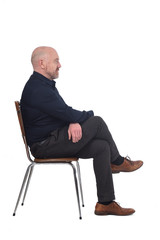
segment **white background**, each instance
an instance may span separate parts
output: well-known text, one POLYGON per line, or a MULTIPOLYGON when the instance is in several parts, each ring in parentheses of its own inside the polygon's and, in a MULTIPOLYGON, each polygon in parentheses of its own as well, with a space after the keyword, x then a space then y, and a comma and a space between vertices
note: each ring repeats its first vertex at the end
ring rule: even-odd
POLYGON ((104 0, 57 0, 44 0, 22 1, 0 0, 0 7, 1 40, 0 49, 1 85, 0 103, 1 107, 0 141, 1 151, 0 184, 0 199, 1 239, 21 239, 25 240, 32 239, 93 239, 140 239, 151 238, 155 240, 159 239, 159 216, 160 212, 159 181, 160 156, 159 151, 160 122, 159 107, 160 98, 159 94, 160 64, 160 2, 155 0, 114 0, 110 1, 104 0), (93 109, 96 115, 100 115, 106 121, 122 155, 129 155, 134 159, 140 159, 144 160, 144 166, 136 172, 114 175, 116 199, 123 207, 132 207, 136 209, 136 213, 128 217, 121 217, 111 216, 99 217, 94 215, 94 208, 97 200, 95 179, 92 164, 92 159, 80 160, 85 204, 85 208, 82 209, 83 220, 78 220, 78 211, 72 173, 72 169, 67 166, 36 166, 24 207, 19 206, 16 217, 12 216, 21 183, 28 163, 26 158, 13 100, 19 100, 25 83, 32 73, 32 67, 30 63, 31 52, 38 46, 52 46, 58 51, 62 66, 57 84, 58 89, 68 105, 81 110, 88 110, 93 109))

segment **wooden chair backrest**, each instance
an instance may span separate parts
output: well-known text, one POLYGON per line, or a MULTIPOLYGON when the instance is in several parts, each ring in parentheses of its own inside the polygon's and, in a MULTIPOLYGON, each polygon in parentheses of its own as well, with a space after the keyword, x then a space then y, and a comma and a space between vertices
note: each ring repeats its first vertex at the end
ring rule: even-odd
POLYGON ((25 132, 23 121, 21 110, 20 106, 20 102, 19 101, 15 101, 15 105, 17 113, 18 118, 21 131, 23 140, 25 145, 27 156, 30 161, 33 161, 30 156, 29 149, 28 145, 27 144, 25 132))
POLYGON ((26 137, 24 128, 22 116, 21 111, 20 105, 19 101, 15 101, 15 104, 18 118, 21 131, 23 139, 24 141, 24 137, 26 137))

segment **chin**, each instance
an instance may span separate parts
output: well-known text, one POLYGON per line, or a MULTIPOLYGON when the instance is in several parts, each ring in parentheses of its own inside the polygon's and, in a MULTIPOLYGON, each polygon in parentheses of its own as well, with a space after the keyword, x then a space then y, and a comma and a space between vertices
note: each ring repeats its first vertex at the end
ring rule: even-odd
POLYGON ((60 76, 58 75, 56 75, 55 77, 55 74, 52 78, 52 80, 56 79, 60 76))
POLYGON ((59 77, 59 75, 57 75, 53 77, 55 78, 55 79, 59 77))

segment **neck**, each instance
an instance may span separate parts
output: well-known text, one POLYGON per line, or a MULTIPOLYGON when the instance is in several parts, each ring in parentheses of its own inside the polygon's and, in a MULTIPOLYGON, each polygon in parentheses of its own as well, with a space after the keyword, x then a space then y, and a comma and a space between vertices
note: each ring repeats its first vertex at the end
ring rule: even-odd
POLYGON ((52 81, 54 79, 51 79, 49 75, 45 72, 43 70, 35 69, 33 70, 39 73, 48 79, 52 81))

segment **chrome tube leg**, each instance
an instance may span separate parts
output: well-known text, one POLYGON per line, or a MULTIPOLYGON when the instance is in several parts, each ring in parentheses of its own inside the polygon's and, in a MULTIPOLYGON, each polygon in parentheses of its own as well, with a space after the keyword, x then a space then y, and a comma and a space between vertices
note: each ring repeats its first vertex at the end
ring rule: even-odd
POLYGON ((23 191, 26 181, 28 177, 29 171, 30 173, 30 169, 32 165, 31 163, 27 168, 24 178, 22 184, 18 198, 16 204, 14 211, 13 216, 15 216, 18 205, 23 191))
POLYGON ((83 195, 82 184, 81 179, 80 166, 78 161, 76 161, 77 169, 79 182, 80 188, 81 197, 82 201, 82 207, 84 207, 84 202, 83 195))
POLYGON ((77 199, 79 211, 79 218, 82 219, 81 213, 80 202, 79 196, 78 185, 76 174, 76 170, 75 166, 71 163, 68 163, 72 166, 73 170, 75 183, 76 192, 77 196, 77 199))
POLYGON ((30 182, 33 171, 34 165, 36 164, 32 165, 30 170, 27 182, 24 194, 22 202, 21 206, 22 205, 23 207, 24 203, 28 189, 30 182))

